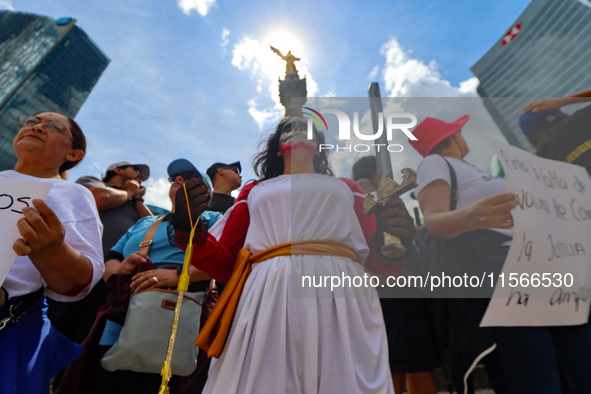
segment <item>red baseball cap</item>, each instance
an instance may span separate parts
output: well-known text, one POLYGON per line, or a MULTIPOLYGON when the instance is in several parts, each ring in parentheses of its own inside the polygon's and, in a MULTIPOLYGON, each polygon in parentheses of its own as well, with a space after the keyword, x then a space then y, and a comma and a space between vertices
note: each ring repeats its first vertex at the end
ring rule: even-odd
POLYGON ((414 129, 412 133, 418 140, 408 140, 414 149, 424 157, 426 157, 437 144, 462 129, 470 118, 470 115, 465 115, 451 123, 449 123, 439 119, 428 117, 419 123, 414 129))

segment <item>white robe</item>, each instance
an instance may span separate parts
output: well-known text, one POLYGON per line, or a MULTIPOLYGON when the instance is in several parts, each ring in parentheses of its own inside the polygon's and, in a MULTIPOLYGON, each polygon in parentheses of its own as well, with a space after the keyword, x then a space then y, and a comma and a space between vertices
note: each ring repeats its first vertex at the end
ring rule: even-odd
MULTIPOLYGON (((388 358, 388 347, 382 312, 375 288, 339 288, 332 295, 329 288, 307 288, 302 292, 301 275, 362 277, 365 273, 362 265, 342 256, 278 256, 254 265, 243 292, 223 351, 219 359, 212 362, 205 393, 393 393, 388 358)), ((340 242, 355 250, 363 263, 368 253, 368 247, 353 207, 354 197, 348 185, 338 179, 316 174, 299 174, 294 176, 285 175, 260 183, 251 190, 247 200, 250 222, 244 247, 254 254, 275 245, 300 240, 332 240, 340 242)))

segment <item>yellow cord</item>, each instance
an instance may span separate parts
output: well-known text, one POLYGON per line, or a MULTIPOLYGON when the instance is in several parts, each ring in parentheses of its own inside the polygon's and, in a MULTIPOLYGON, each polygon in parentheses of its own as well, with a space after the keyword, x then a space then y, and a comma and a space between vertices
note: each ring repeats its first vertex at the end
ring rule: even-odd
POLYGON ((193 226, 193 222, 189 205, 189 200, 185 184, 183 184, 183 187, 186 199, 190 222, 191 226, 191 230, 187 247, 184 259, 182 273, 179 278, 179 282, 177 288, 178 293, 177 308, 175 308, 175 313, 166 356, 161 372, 162 380, 159 392, 159 394, 168 394, 169 392, 168 383, 172 375, 171 366, 172 355, 176 338, 176 332, 178 328, 178 320, 180 316, 180 309, 182 305, 182 301, 183 293, 188 290, 190 279, 189 269, 193 252, 193 238, 200 219, 199 216, 193 226))

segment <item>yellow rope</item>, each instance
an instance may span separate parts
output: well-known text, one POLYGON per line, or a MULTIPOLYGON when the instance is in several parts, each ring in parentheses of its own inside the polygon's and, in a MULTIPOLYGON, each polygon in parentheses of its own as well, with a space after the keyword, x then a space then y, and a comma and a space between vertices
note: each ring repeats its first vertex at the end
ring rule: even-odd
POLYGON ((177 288, 178 294, 167 351, 166 357, 161 372, 162 380, 159 392, 159 394, 170 394, 168 383, 172 375, 171 366, 171 361, 176 339, 176 333, 177 333, 184 292, 188 290, 188 286, 190 282, 190 278, 189 269, 193 252, 193 238, 200 218, 199 216, 193 226, 193 222, 189 205, 189 200, 185 184, 183 184, 183 187, 186 199, 190 222, 192 228, 190 234, 183 265, 182 273, 179 278, 179 282, 177 288))

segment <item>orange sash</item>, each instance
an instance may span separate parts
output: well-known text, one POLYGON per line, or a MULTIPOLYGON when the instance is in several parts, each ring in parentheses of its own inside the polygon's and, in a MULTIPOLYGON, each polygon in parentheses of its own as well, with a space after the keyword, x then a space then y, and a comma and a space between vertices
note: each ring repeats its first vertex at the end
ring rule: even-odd
POLYGON ((349 247, 336 241, 324 240, 315 240, 311 241, 299 241, 277 245, 253 255, 247 249, 240 249, 234 267, 232 275, 198 336, 195 345, 207 351, 208 357, 219 357, 222 351, 246 281, 252 269, 252 265, 277 256, 294 255, 326 255, 347 257, 354 261, 359 262, 357 254, 349 247))

